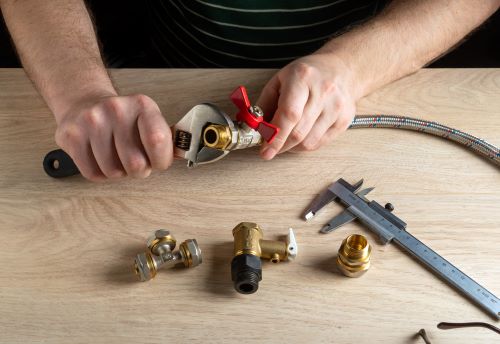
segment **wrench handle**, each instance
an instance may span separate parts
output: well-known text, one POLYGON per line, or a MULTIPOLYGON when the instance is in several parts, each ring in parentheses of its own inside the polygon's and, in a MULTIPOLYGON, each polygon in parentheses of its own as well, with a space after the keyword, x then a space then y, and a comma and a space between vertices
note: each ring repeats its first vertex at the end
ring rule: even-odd
POLYGON ((43 161, 43 167, 45 171, 50 177, 57 178, 62 178, 80 174, 80 172, 78 168, 69 155, 61 149, 58 149, 48 152, 43 161))

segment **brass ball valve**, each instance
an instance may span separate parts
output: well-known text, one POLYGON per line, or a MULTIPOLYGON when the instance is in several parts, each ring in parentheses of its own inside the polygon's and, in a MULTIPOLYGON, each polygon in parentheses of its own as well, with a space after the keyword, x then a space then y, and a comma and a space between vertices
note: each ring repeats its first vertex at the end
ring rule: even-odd
POLYGON ((286 241, 263 240, 263 231, 256 223, 246 222, 242 222, 233 229, 234 243, 234 256, 231 263, 231 271, 232 279, 236 291, 243 294, 250 294, 256 292, 258 288, 259 282, 262 278, 262 271, 261 258, 268 259, 274 263, 287 260, 292 260, 296 257, 298 249, 293 231, 290 227, 286 241))
POLYGON ((172 267, 179 264, 183 264, 186 268, 194 267, 202 263, 202 258, 201 251, 195 239, 190 239, 186 240, 179 245, 179 250, 175 251, 176 241, 172 234, 167 230, 159 229, 148 239, 147 246, 148 250, 136 256, 134 264, 135 272, 141 281, 147 281, 155 277, 160 267, 172 267))

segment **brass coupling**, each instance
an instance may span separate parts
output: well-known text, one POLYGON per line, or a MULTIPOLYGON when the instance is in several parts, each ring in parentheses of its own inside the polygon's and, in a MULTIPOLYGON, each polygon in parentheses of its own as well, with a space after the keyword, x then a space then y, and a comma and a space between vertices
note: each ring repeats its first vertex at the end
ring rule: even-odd
POLYGON ((357 234, 353 234, 344 239, 338 251, 337 264, 340 271, 345 275, 349 277, 361 277, 370 267, 370 263, 371 247, 367 240, 363 235, 357 234))
POLYGON ((174 251, 176 244, 176 240, 168 230, 161 229, 156 231, 148 240, 147 245, 147 251, 137 255, 134 262, 134 269, 141 282, 147 281, 155 277, 160 267, 172 267, 176 265, 183 264, 186 268, 194 267, 202 263, 202 258, 201 251, 195 239, 188 239, 181 243, 178 250, 174 251))
POLYGON ((298 248, 293 231, 290 227, 286 241, 281 241, 267 240, 263 239, 263 231, 258 224, 249 222, 242 222, 233 229, 234 245, 234 256, 231 263, 231 273, 235 290, 240 293, 245 294, 250 294, 257 291, 259 283, 262 278, 262 271, 261 258, 269 260, 275 264, 281 261, 292 260, 296 257, 298 248))

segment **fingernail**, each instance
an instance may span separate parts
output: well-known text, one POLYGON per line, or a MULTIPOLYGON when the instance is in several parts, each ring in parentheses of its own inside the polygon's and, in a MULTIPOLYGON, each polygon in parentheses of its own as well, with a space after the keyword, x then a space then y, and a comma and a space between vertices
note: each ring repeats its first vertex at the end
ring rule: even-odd
POLYGON ((262 158, 266 160, 271 160, 276 154, 276 150, 274 148, 270 147, 266 148, 262 151, 262 158))

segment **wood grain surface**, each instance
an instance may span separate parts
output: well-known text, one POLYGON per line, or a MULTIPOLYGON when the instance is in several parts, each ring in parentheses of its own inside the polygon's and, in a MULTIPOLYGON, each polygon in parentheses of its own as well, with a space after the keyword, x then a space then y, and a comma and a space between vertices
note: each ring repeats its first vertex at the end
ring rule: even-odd
MULTIPOLYGON (((41 164, 45 153, 56 147, 53 138, 55 124, 49 111, 21 70, 1 70, 0 78, 0 343, 172 343, 424 343, 415 334, 424 327, 434 343, 497 343, 500 337, 489 330, 474 328, 443 331, 436 328, 438 322, 484 321, 499 324, 392 244, 383 247, 370 232, 354 222, 328 235, 320 235, 317 230, 342 208, 333 204, 307 224, 298 217, 317 193, 340 176, 353 183, 363 177, 366 185, 376 187, 370 197, 383 204, 389 200, 396 206, 395 213, 408 223, 408 230, 495 294, 500 296, 500 169, 456 144, 418 133, 386 129, 352 129, 326 148, 306 154, 285 154, 270 162, 260 160, 256 150, 236 151, 217 163, 188 170, 183 161, 178 161, 167 171, 143 180, 129 180, 95 185, 77 176, 58 181, 45 175, 41 164), (293 226, 299 245, 299 256, 293 263, 263 264, 263 280, 256 295, 240 295, 233 291, 230 276, 233 227, 243 220, 260 223, 268 239, 278 238, 293 226), (169 228, 179 240, 196 237, 203 251, 203 264, 193 269, 163 270, 149 283, 137 282, 132 270, 133 257, 144 249, 147 236, 156 228, 169 228), (350 233, 364 233, 373 246, 371 270, 360 279, 349 279, 336 272, 334 262, 341 241, 350 233)), ((358 113, 402 114, 438 121, 500 145, 500 69, 452 70, 424 70, 381 89, 359 102, 358 113)), ((273 70, 116 70, 111 73, 122 93, 144 93, 156 100, 169 122, 174 123, 194 105, 209 100, 231 114, 235 110, 227 97, 235 86, 245 84, 253 101, 273 70)))

